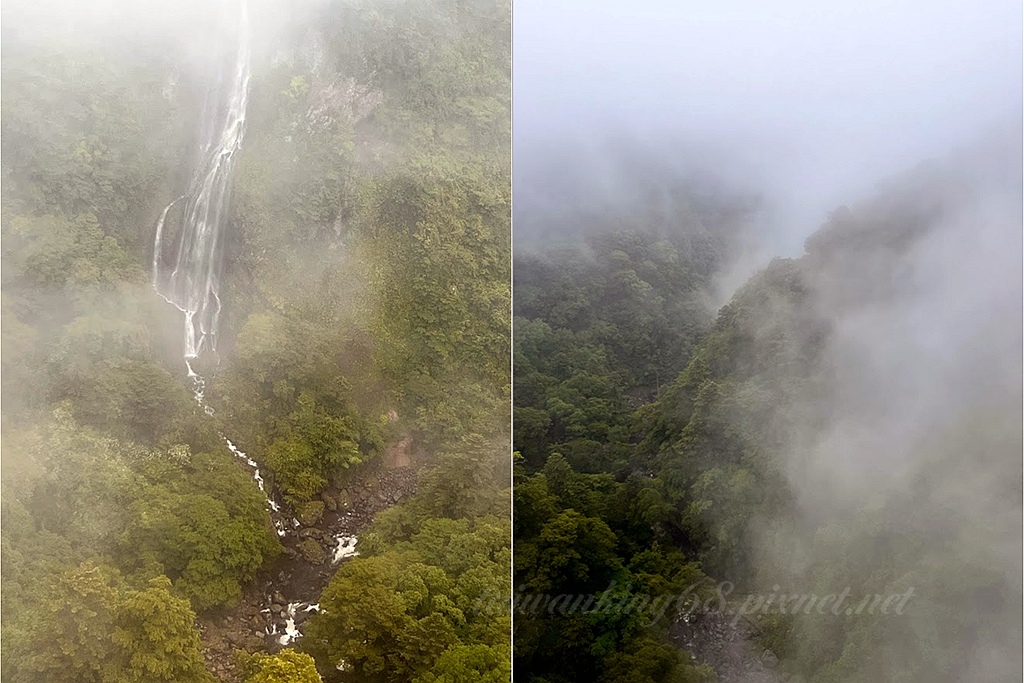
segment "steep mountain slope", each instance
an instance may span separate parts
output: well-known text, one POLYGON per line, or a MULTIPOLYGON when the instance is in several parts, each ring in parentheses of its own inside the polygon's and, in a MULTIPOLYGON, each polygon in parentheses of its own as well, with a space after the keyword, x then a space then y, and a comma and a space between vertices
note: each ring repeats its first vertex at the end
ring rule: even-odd
MULTIPOLYGON (((890 180, 870 200, 836 210, 798 258, 774 260, 741 287, 708 328, 693 316, 700 340, 658 353, 684 368, 651 402, 632 410, 622 394, 637 380, 613 343, 646 328, 615 320, 597 296, 605 280, 591 276, 546 292, 551 300, 517 323, 515 444, 523 456, 516 482, 516 579, 526 593, 593 594, 606 602, 616 595, 685 597, 682 607, 613 618, 599 613, 529 612, 517 621, 517 667, 537 681, 621 680, 616 658, 634 656, 637 638, 661 640, 668 625, 674 642, 714 666, 725 679, 968 681, 1019 678, 1021 462, 1021 180, 1019 132, 1011 131, 890 180), (581 335, 572 320, 603 320, 581 335), (779 669, 765 674, 757 652, 779 669), (823 609, 807 607, 826 597, 834 604, 823 609)), ((652 656, 653 665, 627 680, 665 681, 702 675, 686 662, 652 656)), ((671 284, 651 291, 662 299, 685 296, 687 291, 671 284)), ((682 330, 676 317, 658 339, 671 340, 682 330)))

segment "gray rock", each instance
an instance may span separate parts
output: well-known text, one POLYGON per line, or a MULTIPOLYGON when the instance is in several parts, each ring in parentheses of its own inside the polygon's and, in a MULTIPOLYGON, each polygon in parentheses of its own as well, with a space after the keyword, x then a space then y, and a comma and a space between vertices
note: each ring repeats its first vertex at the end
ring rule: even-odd
POLYGON ((315 526, 321 520, 325 507, 324 501, 314 500, 295 506, 296 517, 302 526, 309 527, 315 526))
POLYGON ((304 559, 311 564, 318 565, 323 563, 326 558, 326 554, 322 546, 317 542, 311 538, 307 538, 299 543, 299 551, 304 559))

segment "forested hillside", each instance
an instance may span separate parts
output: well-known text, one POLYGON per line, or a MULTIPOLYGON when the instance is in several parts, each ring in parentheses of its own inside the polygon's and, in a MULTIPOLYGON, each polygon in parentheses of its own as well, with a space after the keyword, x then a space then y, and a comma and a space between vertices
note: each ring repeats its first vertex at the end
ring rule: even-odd
POLYGON ((3 429, 2 556, 3 677, 12 681, 285 681, 507 680, 509 643, 508 616, 474 617, 469 608, 481 591, 509 591, 508 472, 510 217, 510 9, 507 3, 414 0, 381 4, 356 1, 321 2, 276 25, 257 3, 252 12, 255 39, 246 134, 236 168, 224 256, 218 355, 195 366, 205 379, 204 406, 193 400, 181 346, 182 315, 153 292, 149 275, 156 218, 188 181, 202 93, 212 81, 187 34, 165 36, 161 44, 41 36, 6 16, 2 60, 3 429), (258 611, 267 594, 314 603, 322 581, 330 583, 292 648, 286 649, 258 611), (368 524, 374 512, 412 493, 359 535, 359 557, 331 564, 334 524, 368 524), (255 461, 294 530, 277 534, 252 470, 226 447, 225 437, 255 461))
POLYGON ((698 310, 681 311, 703 282, 665 277, 652 263, 675 262, 675 273, 700 270, 666 243, 654 255, 621 246, 609 255, 599 245, 651 242, 642 229, 592 237, 593 256, 515 256, 515 358, 515 585, 525 596, 594 595, 607 604, 618 596, 690 596, 666 609, 611 612, 520 607, 515 620, 516 671, 532 681, 665 681, 714 680, 878 681, 994 681, 1020 678, 1021 357, 1021 176, 1018 132, 913 170, 881 186, 873 198, 835 211, 797 259, 776 259, 750 278, 711 321, 698 310), (783 612, 763 604, 768 596, 841 594, 848 587, 852 609, 866 596, 908 595, 901 613, 856 610, 783 612), (651 304, 628 307, 636 317, 616 319, 616 305, 638 291, 676 312, 654 325, 643 316, 651 304), (628 395, 646 381, 657 397, 630 403, 628 395), (675 379, 655 379, 658 368, 675 379))

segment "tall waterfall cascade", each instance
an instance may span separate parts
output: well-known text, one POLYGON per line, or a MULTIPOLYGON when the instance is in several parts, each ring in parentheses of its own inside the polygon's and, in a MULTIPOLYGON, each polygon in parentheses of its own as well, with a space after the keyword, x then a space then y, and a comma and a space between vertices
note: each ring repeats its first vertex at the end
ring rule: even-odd
POLYGON ((216 353, 217 330, 221 309, 219 287, 225 237, 224 232, 229 205, 232 174, 244 138, 249 93, 251 52, 247 8, 244 0, 238 3, 238 18, 234 49, 223 57, 216 81, 207 95, 201 122, 198 163, 185 194, 172 201, 162 212, 156 227, 152 268, 152 283, 158 294, 184 314, 184 355, 187 362, 205 352, 216 353), (169 240, 164 237, 168 231, 173 231, 169 240))
MULTIPOLYGON (((202 354, 212 354, 216 363, 217 329, 222 305, 219 292, 220 277, 233 171, 244 137, 249 93, 251 52, 246 0, 238 0, 237 32, 232 51, 223 57, 218 75, 207 94, 199 134, 198 161, 186 192, 169 203, 160 214, 156 225, 152 266, 152 285, 159 295, 184 315, 184 357, 194 398, 206 414, 213 415, 215 411, 205 401, 206 380, 193 369, 192 362, 202 354)), ((227 448, 247 467, 261 492, 265 495, 269 514, 279 537, 296 537, 300 524, 294 517, 289 518, 266 485, 257 463, 225 436, 220 434, 227 448)), ((320 612, 319 605, 306 602, 290 602, 281 614, 271 614, 272 597, 266 596, 264 613, 271 622, 264 634, 278 646, 288 645, 302 635, 295 621, 299 612, 320 612)), ((357 555, 355 534, 336 534, 332 565, 357 555)))

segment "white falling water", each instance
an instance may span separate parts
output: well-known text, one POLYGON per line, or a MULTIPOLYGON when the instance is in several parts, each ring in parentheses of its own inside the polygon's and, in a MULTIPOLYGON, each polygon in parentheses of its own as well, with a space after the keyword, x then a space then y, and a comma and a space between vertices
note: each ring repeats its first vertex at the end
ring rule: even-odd
MULTIPOLYGON (((294 642, 302 635, 296 624, 296 616, 299 611, 306 613, 318 613, 322 611, 319 604, 309 604, 302 602, 290 602, 285 608, 283 615, 285 622, 279 629, 279 624, 275 622, 265 629, 264 633, 269 636, 273 636, 278 645, 287 645, 294 642)), ((263 613, 270 613, 271 609, 263 609, 263 613)))
POLYGON ((187 359, 196 358, 203 351, 216 352, 216 335, 221 309, 219 294, 220 270, 224 240, 223 230, 229 202, 232 173, 244 136, 250 77, 250 53, 248 20, 245 0, 238 3, 237 45, 225 61, 216 87, 210 91, 204 111, 200 136, 199 162, 186 193, 173 201, 163 210, 157 225, 154 246, 152 281, 157 293, 184 314, 184 354, 187 359), (174 251, 166 252, 172 245, 164 243, 164 234, 169 213, 178 202, 184 202, 176 225, 174 251), (174 269, 167 273, 171 263, 174 269))
POLYGON ((287 607, 287 619, 284 628, 284 632, 278 639, 279 645, 287 645, 296 640, 301 635, 295 624, 295 617, 296 609, 301 603, 290 603, 287 607))
POLYGON ((336 545, 331 563, 335 564, 346 558, 360 555, 356 549, 358 539, 355 535, 341 534, 335 537, 336 545))
MULTIPOLYGON (((216 337, 221 307, 219 291, 225 220, 227 216, 233 169, 244 138, 250 79, 250 48, 246 0, 238 0, 237 43, 221 71, 219 81, 210 93, 205 107, 200 135, 199 161, 186 193, 170 202, 163 210, 156 225, 152 266, 152 284, 158 294, 184 315, 184 357, 194 396, 206 414, 213 415, 213 408, 205 404, 205 379, 194 371, 191 361, 204 352, 216 354, 216 337), (168 230, 173 237, 165 241, 168 230)), ((289 526, 281 517, 281 508, 267 489, 257 463, 225 436, 221 435, 230 451, 250 468, 255 484, 266 496, 271 518, 279 536, 284 537, 301 524, 292 518, 289 526)), ((288 604, 283 614, 270 616, 274 623, 265 631, 280 645, 289 645, 302 635, 295 621, 298 612, 321 612, 318 604, 294 602, 288 604), (276 617, 283 619, 284 624, 277 624, 276 617)), ((355 535, 337 535, 333 563, 357 555, 355 535)))
MULTIPOLYGON (((250 47, 246 0, 238 0, 235 46, 223 61, 219 77, 207 97, 200 134, 199 162, 186 193, 170 202, 163 210, 156 225, 152 266, 152 284, 157 293, 184 314, 184 357, 194 397, 207 415, 214 415, 214 409, 204 403, 205 379, 194 371, 191 361, 203 351, 216 352, 216 332, 221 306, 218 292, 221 256, 224 239, 223 226, 228 206, 233 168, 244 137, 250 78, 250 47), (170 212, 179 202, 183 202, 177 230, 176 251, 165 253, 164 234, 170 212), (165 266, 174 263, 173 270, 167 275, 165 266)), ((280 507, 267 490, 257 463, 221 434, 229 450, 248 465, 259 488, 267 497, 267 503, 272 513, 279 513, 280 507)), ((276 515, 271 516, 279 537, 286 535, 285 525, 276 515)))

